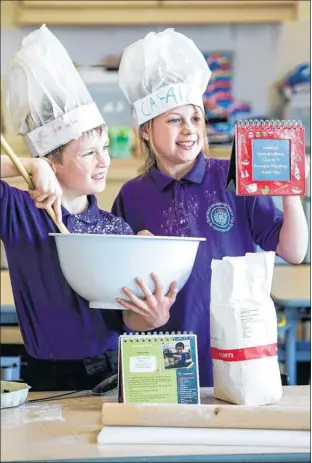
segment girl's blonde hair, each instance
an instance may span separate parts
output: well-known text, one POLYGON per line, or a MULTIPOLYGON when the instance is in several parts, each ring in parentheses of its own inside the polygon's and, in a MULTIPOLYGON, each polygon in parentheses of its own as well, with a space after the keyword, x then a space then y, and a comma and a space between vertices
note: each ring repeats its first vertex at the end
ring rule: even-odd
MULTIPOLYGON (((156 164, 156 151, 155 146, 153 141, 152 126, 153 120, 150 120, 140 126, 138 133, 139 145, 139 154, 142 159, 143 163, 138 170, 139 173, 146 173, 152 166, 156 164), (143 132, 149 133, 149 141, 145 140, 143 136, 143 132)), ((206 122, 204 118, 202 122, 203 138, 204 139, 202 151, 206 158, 209 154, 209 148, 206 129, 206 122)))

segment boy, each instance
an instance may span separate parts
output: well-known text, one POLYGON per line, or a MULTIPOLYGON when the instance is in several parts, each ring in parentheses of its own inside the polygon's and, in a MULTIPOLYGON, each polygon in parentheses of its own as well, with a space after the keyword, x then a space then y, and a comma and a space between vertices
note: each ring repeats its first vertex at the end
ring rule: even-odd
MULTIPOLYGON (((130 310, 123 313, 123 319, 113 311, 90 310, 86 301, 75 293, 66 282, 61 271, 54 241, 48 234, 57 231, 54 224, 45 212, 39 209, 54 206, 57 217, 72 233, 133 234, 131 228, 122 220, 98 208, 95 194, 104 190, 109 162, 107 129, 105 123, 65 50, 56 37, 44 26, 23 39, 23 44, 12 63, 9 78, 9 98, 11 118, 18 133, 22 134, 31 154, 31 159, 21 159, 24 166, 32 177, 35 189, 29 193, 11 187, 1 180, 1 215, 0 238, 4 241, 17 313, 27 355, 27 366, 22 379, 31 385, 33 390, 71 390, 92 388, 106 377, 115 373, 117 368, 117 346, 118 336, 123 330, 123 322, 131 329, 137 330, 152 329, 157 324, 158 310, 168 310, 175 299, 177 290, 174 283, 166 297, 162 292, 157 277, 154 278, 156 290, 155 296, 137 304, 137 299, 129 290, 124 290, 132 301, 130 310)), ((4 178, 19 175, 7 156, 1 156, 1 174, 4 178)), ((148 291, 143 283, 137 282, 146 295, 148 291)))

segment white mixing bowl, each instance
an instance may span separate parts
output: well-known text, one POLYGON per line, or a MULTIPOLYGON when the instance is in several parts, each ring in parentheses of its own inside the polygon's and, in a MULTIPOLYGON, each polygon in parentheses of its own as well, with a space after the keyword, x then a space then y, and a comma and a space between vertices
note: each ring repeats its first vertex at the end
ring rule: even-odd
POLYGON ((138 297, 145 298, 135 281, 135 277, 140 277, 150 289, 154 292, 154 283, 150 275, 153 271, 159 278, 167 294, 172 281, 176 281, 178 285, 178 291, 182 289, 191 274, 200 241, 205 241, 205 238, 145 236, 129 235, 63 234, 50 232, 50 236, 54 236, 61 268, 65 278, 74 291, 89 302, 89 307, 99 309, 124 309, 116 301, 117 296, 127 300, 127 296, 121 291, 124 286, 133 291, 138 297))

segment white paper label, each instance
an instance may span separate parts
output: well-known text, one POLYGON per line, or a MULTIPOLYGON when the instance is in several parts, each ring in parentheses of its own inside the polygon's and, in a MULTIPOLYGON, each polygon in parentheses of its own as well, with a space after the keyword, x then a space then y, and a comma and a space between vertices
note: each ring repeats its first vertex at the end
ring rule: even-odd
POLYGON ((135 357, 130 357, 130 373, 150 373, 156 371, 156 357, 154 356, 137 356, 135 357))
POLYGON ((44 156, 60 146, 65 144, 72 140, 77 139, 84 133, 105 123, 104 120, 95 103, 94 102, 78 107, 59 118, 34 130, 25 136, 25 141, 33 157, 44 156))
POLYGON ((166 86, 153 93, 150 94, 134 103, 135 112, 138 125, 140 125, 167 111, 176 107, 191 104, 201 107, 204 112, 202 95, 195 93, 188 85, 181 83, 166 86))

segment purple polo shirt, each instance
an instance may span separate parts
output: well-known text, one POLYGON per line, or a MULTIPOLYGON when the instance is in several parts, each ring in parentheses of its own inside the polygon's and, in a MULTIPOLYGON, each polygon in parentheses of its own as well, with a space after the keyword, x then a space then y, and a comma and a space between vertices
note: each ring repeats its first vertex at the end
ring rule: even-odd
POLYGON ((207 241, 200 244, 192 274, 183 289, 178 293, 176 302, 171 309, 170 321, 159 331, 191 331, 197 334, 198 340, 200 379, 201 386, 213 386, 212 363, 210 348, 210 299, 211 259, 220 259, 225 256, 240 256, 248 252, 255 252, 257 243, 264 250, 275 251, 279 240, 279 234, 283 220, 283 214, 275 207, 271 197, 250 197, 236 196, 235 193, 225 191, 225 186, 229 163, 227 160, 207 159, 200 153, 193 168, 179 182, 162 173, 154 166, 146 173, 126 183, 122 188, 114 203, 112 212, 124 218, 136 233, 144 228, 156 235, 173 236, 205 237, 207 241))
MULTIPOLYGON (((20 326, 26 350, 33 357, 42 359, 71 360, 97 356, 109 349, 116 349, 119 335, 123 330, 122 323, 117 311, 90 309, 87 301, 76 294, 67 283, 61 272, 54 237, 48 237, 48 233, 58 231, 45 211, 37 209, 28 193, 9 186, 6 182, 1 181, 1 206, 0 237, 4 242, 10 273, 14 298, 20 326)), ((66 209, 62 209, 63 221, 71 233, 134 234, 131 229, 120 217, 115 217, 108 212, 99 210, 95 196, 89 196, 89 209, 82 214, 70 215, 66 209)))

